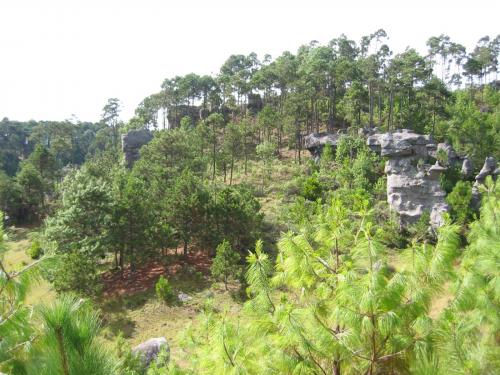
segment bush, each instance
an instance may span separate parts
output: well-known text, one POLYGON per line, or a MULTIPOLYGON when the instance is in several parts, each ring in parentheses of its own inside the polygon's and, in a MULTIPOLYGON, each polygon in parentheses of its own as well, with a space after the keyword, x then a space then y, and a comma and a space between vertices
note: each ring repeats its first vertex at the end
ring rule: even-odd
POLYGON ((164 301, 172 301, 175 295, 172 287, 167 279, 162 275, 158 280, 155 286, 156 294, 158 299, 164 301))
POLYGON ((213 277, 217 280, 223 280, 226 290, 229 290, 227 285, 229 277, 237 278, 239 272, 239 268, 238 264, 241 258, 237 252, 233 250, 230 244, 226 239, 221 244, 217 245, 216 254, 211 267, 211 272, 213 277))
POLYGON ((27 252, 31 259, 39 259, 42 254, 43 256, 43 250, 39 242, 40 241, 34 240, 36 241, 33 241, 30 247, 27 252))
POLYGON ((452 217, 457 223, 462 225, 466 223, 472 219, 474 211, 471 207, 472 190, 471 183, 466 181, 458 181, 446 199, 448 204, 450 205, 450 209, 452 217))
POLYGON ((315 201, 320 198, 322 197, 322 187, 317 175, 318 174, 313 174, 313 175, 306 179, 302 187, 301 191, 301 195, 306 199, 311 201, 315 201))

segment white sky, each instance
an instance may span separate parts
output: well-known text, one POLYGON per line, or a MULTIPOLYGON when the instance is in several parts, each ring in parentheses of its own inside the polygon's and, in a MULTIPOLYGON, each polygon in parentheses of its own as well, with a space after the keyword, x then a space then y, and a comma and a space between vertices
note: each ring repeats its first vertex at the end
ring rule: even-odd
POLYGON ((215 73, 230 54, 257 52, 260 59, 268 52, 275 58, 285 50, 296 52, 299 45, 315 40, 325 43, 343 33, 356 41, 382 27, 389 35, 389 44, 393 51, 400 52, 408 45, 425 52, 425 42, 431 36, 444 33, 471 49, 479 38, 485 35, 494 36, 500 32, 500 1, 476 0, 472 2, 463 0, 341 0, 274 1, 270 0, 162 0, 0 0, 0 116, 18 120, 64 120, 75 114, 80 120, 97 121, 107 98, 118 97, 125 107, 121 118, 128 119, 139 102, 146 96, 158 91, 163 79, 192 72, 203 74, 215 73))

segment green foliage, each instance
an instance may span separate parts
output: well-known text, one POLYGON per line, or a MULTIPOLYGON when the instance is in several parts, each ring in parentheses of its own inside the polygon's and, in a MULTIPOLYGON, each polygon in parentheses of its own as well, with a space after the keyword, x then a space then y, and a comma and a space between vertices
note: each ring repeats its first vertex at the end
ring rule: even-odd
POLYGON ((213 277, 217 280, 222 280, 224 284, 227 291, 227 284, 230 277, 237 278, 240 271, 239 266, 240 256, 237 252, 233 250, 230 244, 227 240, 225 240, 218 245, 216 251, 216 255, 213 261, 211 268, 211 272, 213 277))
POLYGON ((441 186, 446 193, 450 194, 456 185, 462 178, 461 172, 460 172, 459 168, 450 166, 441 174, 440 181, 441 186))
POLYGON ((39 308, 39 316, 41 327, 38 338, 29 354, 26 366, 26 374, 86 374, 107 375, 116 373, 116 361, 110 354, 98 341, 98 337, 100 326, 100 320, 97 314, 88 303, 83 300, 63 295, 56 302, 39 308))
POLYGON ((470 221, 473 217, 474 211, 471 206, 472 192, 472 187, 470 182, 464 181, 458 181, 451 192, 447 195, 446 200, 450 206, 452 218, 459 224, 463 225, 470 221))
POLYGON ((334 199, 329 206, 318 212, 313 225, 298 232, 284 234, 278 244, 279 250, 274 268, 260 241, 248 258, 247 291, 251 299, 246 303, 240 321, 229 322, 223 314, 204 313, 201 317, 196 344, 191 350, 191 371, 197 373, 220 373, 228 369, 242 373, 384 373, 388 371, 407 372, 422 365, 422 354, 432 353, 440 347, 434 344, 433 321, 427 315, 432 299, 452 276, 459 243, 456 227, 446 226, 441 229, 436 247, 425 244, 411 247, 405 255, 411 259, 401 271, 396 271, 386 263, 386 250, 373 236, 374 228, 371 222, 371 213, 366 203, 356 211, 345 208, 340 199, 334 199))
POLYGON ((186 169, 174 182, 169 191, 164 203, 166 212, 168 216, 168 222, 172 225, 183 244, 184 250, 184 255, 187 255, 189 245, 193 240, 201 238, 204 230, 203 220, 206 216, 208 203, 210 198, 207 190, 200 179, 195 176, 191 171, 186 169))
POLYGON ((500 243, 500 230, 497 222, 500 211, 500 186, 488 179, 482 202, 480 218, 470 225, 471 230, 468 236, 469 245, 465 250, 459 271, 459 275, 453 300, 444 312, 440 318, 437 333, 441 343, 439 352, 440 364, 444 373, 469 373, 480 374, 495 373, 499 365, 498 331, 500 327, 500 321, 498 315, 498 308, 500 301, 500 296, 498 292, 500 243))
POLYGON ((306 199, 311 201, 315 201, 322 197, 322 193, 323 189, 320 182, 317 174, 313 174, 313 175, 307 178, 303 183, 302 188, 301 195, 306 199))
POLYGON ((125 375, 139 375, 143 373, 144 367, 140 357, 133 354, 132 350, 129 343, 124 338, 121 331, 116 338, 115 343, 115 348, 116 356, 118 360, 118 374, 125 375))
POLYGON ((175 294, 172 287, 167 279, 166 279, 162 274, 155 285, 155 287, 156 295, 159 300, 167 302, 171 302, 174 298, 175 294))
POLYGON ((48 243, 52 246, 55 253, 59 254, 53 268, 49 272, 48 276, 58 291, 68 291, 72 290, 87 294, 91 294, 96 291, 99 281, 99 261, 106 254, 110 239, 109 227, 111 222, 112 202, 109 185, 101 179, 93 177, 85 168, 66 177, 62 184, 62 196, 60 208, 53 217, 47 220, 45 234, 48 243))
POLYGON ((250 247, 261 234, 262 226, 263 216, 260 212, 261 207, 259 203, 254 197, 251 190, 245 186, 240 185, 236 186, 218 186, 212 187, 208 206, 207 210, 208 218, 207 222, 203 224, 205 228, 203 235, 203 241, 214 248, 224 240, 228 240, 232 247, 238 251, 245 251, 250 247))
POLYGON ((33 259, 35 260, 40 258, 41 255, 43 255, 44 251, 39 241, 38 240, 34 240, 31 245, 27 251, 29 256, 33 259))
POLYGON ((264 142, 257 145, 256 150, 257 155, 262 162, 264 171, 263 170, 262 184, 262 188, 266 185, 271 177, 273 162, 276 155, 276 145, 272 142, 268 141, 264 141, 264 142))
POLYGON ((33 332, 33 328, 30 324, 30 318, 32 314, 31 308, 24 303, 27 293, 37 276, 36 267, 27 268, 16 273, 8 272, 5 267, 4 262, 4 255, 7 249, 7 237, 3 228, 3 214, 0 210, 0 315, 2 318, 0 326, 0 336, 2 339, 0 342, 0 370, 10 372, 23 366, 23 350, 30 348, 33 332))

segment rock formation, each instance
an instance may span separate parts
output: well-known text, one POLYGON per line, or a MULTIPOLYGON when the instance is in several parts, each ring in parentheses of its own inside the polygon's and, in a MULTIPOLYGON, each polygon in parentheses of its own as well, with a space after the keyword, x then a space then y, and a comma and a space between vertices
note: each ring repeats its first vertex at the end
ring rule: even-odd
MULTIPOLYGON (((448 212, 448 206, 445 200, 446 194, 440 183, 440 176, 448 167, 459 168, 463 176, 468 179, 472 177, 474 169, 471 161, 468 156, 462 156, 457 154, 450 144, 446 143, 435 144, 431 136, 418 134, 410 130, 404 129, 398 130, 391 133, 380 133, 376 129, 360 129, 358 134, 367 138, 366 143, 371 150, 382 156, 387 157, 385 172, 387 176, 387 199, 391 209, 398 213, 403 226, 415 223, 425 211, 430 213, 430 225, 437 227, 443 224, 443 213, 448 212), (436 161, 443 156, 443 165, 436 161)), ((317 162, 325 145, 330 144, 335 151, 340 135, 331 133, 313 133, 305 137, 305 146, 310 152, 317 162)), ((496 179, 500 172, 497 162, 493 157, 488 157, 476 178, 472 191, 472 205, 478 210, 480 203, 480 196, 479 187, 489 175, 496 179)))
POLYGON ((162 348, 166 349, 168 353, 170 353, 170 349, 167 341, 165 337, 160 337, 156 338, 152 338, 140 344, 132 349, 133 354, 140 357, 143 363, 147 368, 157 358, 162 348))
POLYGON ((127 133, 122 136, 122 150, 125 155, 125 162, 127 167, 131 168, 135 162, 140 158, 140 148, 151 141, 153 137, 149 131, 145 129, 133 129, 127 133))
POLYGON ((373 150, 388 158, 385 168, 387 176, 387 199, 391 209, 398 213, 403 226, 417 222, 424 212, 429 212, 431 226, 437 227, 443 224, 443 215, 448 209, 445 199, 446 194, 440 184, 440 176, 446 169, 437 162, 433 165, 428 164, 438 147, 429 135, 421 135, 405 129, 401 129, 392 133, 374 134, 367 137, 367 145, 373 150))
POLYGON ((496 179, 500 173, 500 168, 494 157, 487 157, 482 168, 479 173, 475 178, 475 182, 472 189, 472 205, 475 209, 479 209, 481 201, 479 186, 485 182, 487 176, 492 176, 492 178, 496 180, 496 179))
POLYGON ((201 107, 188 105, 179 105, 168 111, 167 117, 168 121, 168 125, 170 129, 176 128, 180 126, 180 123, 183 117, 187 117, 191 118, 192 123, 195 124, 200 118, 200 112, 202 109, 201 107))
POLYGON ((316 162, 318 162, 320 158, 323 149, 325 145, 330 144, 335 150, 339 136, 338 134, 328 133, 313 133, 308 135, 304 139, 304 145, 307 150, 311 153, 316 162))

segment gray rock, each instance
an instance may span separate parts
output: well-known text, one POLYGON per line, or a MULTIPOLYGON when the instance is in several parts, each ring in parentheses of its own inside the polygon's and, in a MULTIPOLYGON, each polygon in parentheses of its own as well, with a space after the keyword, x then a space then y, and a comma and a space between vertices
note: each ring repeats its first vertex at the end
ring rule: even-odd
POLYGON ((427 211, 430 215, 430 223, 434 228, 443 224, 443 215, 448 209, 445 199, 445 194, 440 185, 439 176, 447 169, 437 163, 432 166, 428 164, 437 148, 430 136, 417 134, 409 130, 403 129, 392 133, 374 134, 367 138, 367 145, 373 150, 388 158, 385 167, 385 172, 387 176, 387 199, 391 209, 398 213, 401 225, 405 226, 415 223, 427 211))
POLYGON ((437 145, 436 156, 438 152, 443 152, 446 156, 447 164, 450 165, 455 165, 460 159, 450 144, 446 143, 440 143, 437 145))
POLYGON ((463 160, 461 170, 461 174, 467 178, 472 176, 473 172, 473 168, 472 161, 467 157, 469 156, 465 156, 465 157, 463 160))
POLYGON ((479 187, 485 181, 487 176, 492 176, 493 179, 496 179, 500 172, 500 169, 494 157, 487 157, 483 166, 479 173, 475 178, 475 182, 472 189, 472 196, 471 203, 472 207, 476 210, 480 208, 481 200, 481 195, 479 187))
POLYGON ((497 163, 494 157, 487 157, 483 166, 479 173, 475 178, 475 180, 482 184, 488 175, 489 175, 493 176, 495 171, 497 168, 497 163))
POLYGON ((150 142, 153 137, 150 131, 146 129, 133 129, 127 133, 122 136, 122 150, 125 155, 125 162, 127 167, 131 168, 135 162, 140 158, 140 150, 142 146, 150 142))
POLYGON ((334 150, 336 148, 339 137, 339 134, 327 133, 314 133, 307 135, 304 139, 304 145, 306 149, 308 149, 311 154, 314 158, 317 163, 320 158, 323 149, 325 145, 330 144, 334 150))
POLYGON ((178 300, 183 303, 187 302, 193 298, 191 297, 185 293, 181 292, 179 292, 178 296, 178 300))
POLYGON ((170 353, 170 349, 167 341, 165 337, 160 337, 156 338, 152 338, 140 344, 132 349, 133 354, 140 357, 143 364, 147 367, 155 360, 163 347, 165 347, 168 353, 170 353))

